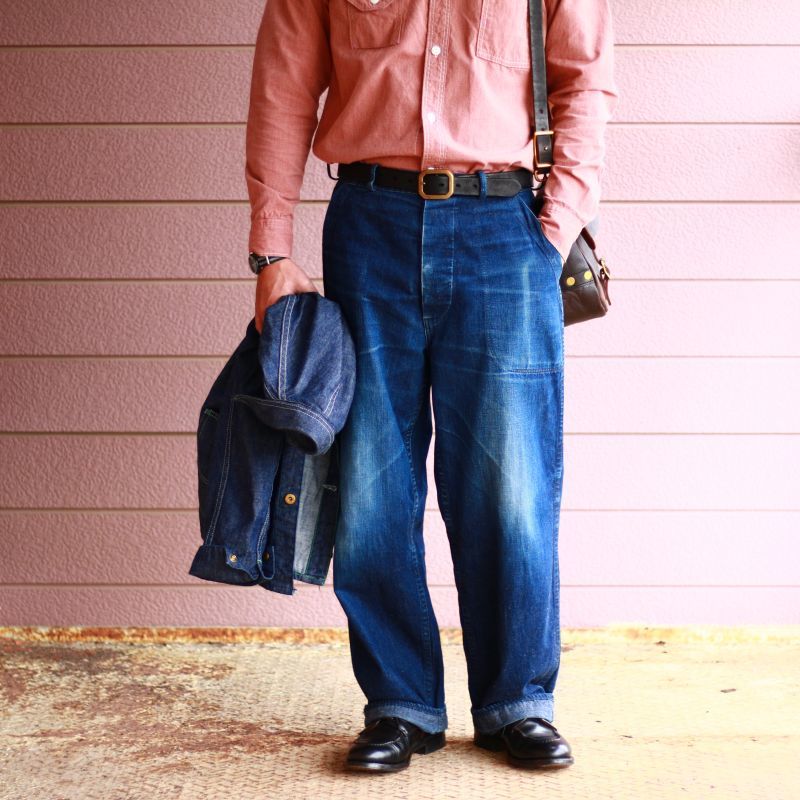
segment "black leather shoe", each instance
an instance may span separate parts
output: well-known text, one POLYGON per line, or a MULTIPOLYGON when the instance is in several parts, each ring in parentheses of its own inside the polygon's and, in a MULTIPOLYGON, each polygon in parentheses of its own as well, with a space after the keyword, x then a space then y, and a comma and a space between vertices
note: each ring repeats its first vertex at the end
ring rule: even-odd
POLYGON ((552 723, 537 717, 528 717, 509 723, 493 734, 474 731, 474 744, 485 749, 496 751, 507 750, 509 763, 528 768, 566 767, 574 763, 570 745, 559 733, 552 723))
POLYGON ((409 767, 411 755, 415 753, 428 754, 445 746, 445 731, 431 733, 424 731, 412 722, 393 716, 387 716, 372 721, 360 732, 350 747, 346 761, 347 769, 386 772, 400 770, 409 767))

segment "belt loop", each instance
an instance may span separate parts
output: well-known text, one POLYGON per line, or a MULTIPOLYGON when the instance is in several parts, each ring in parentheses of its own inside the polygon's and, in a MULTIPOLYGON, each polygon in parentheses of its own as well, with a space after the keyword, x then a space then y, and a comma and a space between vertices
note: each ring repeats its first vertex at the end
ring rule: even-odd
POLYGON ((487 197, 487 181, 485 173, 483 170, 477 170, 477 174, 479 179, 480 188, 480 192, 479 196, 481 200, 487 197))
POLYGON ((370 176, 368 184, 369 191, 375 191, 375 184, 374 186, 376 172, 379 165, 377 163, 369 164, 370 168, 370 176))

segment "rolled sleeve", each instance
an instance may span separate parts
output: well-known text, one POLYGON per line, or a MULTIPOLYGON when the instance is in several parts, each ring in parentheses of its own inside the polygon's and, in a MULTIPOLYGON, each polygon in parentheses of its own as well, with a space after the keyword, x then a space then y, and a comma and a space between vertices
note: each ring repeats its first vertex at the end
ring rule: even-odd
POLYGON ((619 96, 614 77, 614 56, 612 18, 608 0, 545 0, 547 16, 546 35, 547 84, 552 128, 554 132, 553 163, 545 184, 543 205, 539 216, 543 231, 565 260, 581 231, 598 213, 600 197, 600 180, 604 167, 606 126, 616 108, 619 96))
POLYGON ((246 132, 246 156, 245 175, 251 210, 249 245, 250 251, 292 257, 294 209, 298 202, 312 139, 318 123, 319 99, 329 84, 331 69, 328 8, 328 0, 268 0, 263 13, 255 45, 246 132))

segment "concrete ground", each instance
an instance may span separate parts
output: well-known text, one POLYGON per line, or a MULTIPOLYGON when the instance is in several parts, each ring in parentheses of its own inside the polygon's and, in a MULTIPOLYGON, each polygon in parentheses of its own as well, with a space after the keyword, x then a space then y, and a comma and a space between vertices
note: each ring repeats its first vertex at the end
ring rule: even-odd
POLYGON ((320 630, 18 629, 0 629, 0 798, 7 800, 217 799, 394 798, 548 798, 592 799, 727 798, 786 800, 800 799, 800 636, 797 629, 599 629, 562 632, 563 656, 556 696, 556 725, 573 746, 574 767, 537 773, 507 765, 505 755, 473 747, 464 658, 459 631, 443 630, 449 722, 447 747, 429 755, 413 755, 410 768, 390 775, 345 772, 342 763, 348 746, 363 724, 363 696, 352 674, 345 632, 320 630))

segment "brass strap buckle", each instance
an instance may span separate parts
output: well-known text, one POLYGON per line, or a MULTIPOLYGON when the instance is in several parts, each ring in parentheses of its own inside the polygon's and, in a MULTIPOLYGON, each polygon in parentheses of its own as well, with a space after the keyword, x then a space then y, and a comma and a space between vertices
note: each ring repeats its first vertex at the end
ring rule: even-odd
POLYGON ((543 169, 548 169, 552 167, 553 142, 552 138, 554 134, 554 130, 547 130, 543 131, 534 131, 533 136, 533 153, 534 175, 537 180, 542 180, 546 175, 540 171, 543 169), (549 137, 540 143, 538 137, 549 137), (540 160, 540 148, 544 159, 550 160, 540 160))
POLYGON ((418 194, 425 199, 446 199, 452 196, 454 192, 454 175, 449 169, 429 169, 418 172, 418 194), (444 174, 448 176, 448 188, 445 194, 430 194, 424 191, 424 180, 426 176, 433 174, 444 174))

